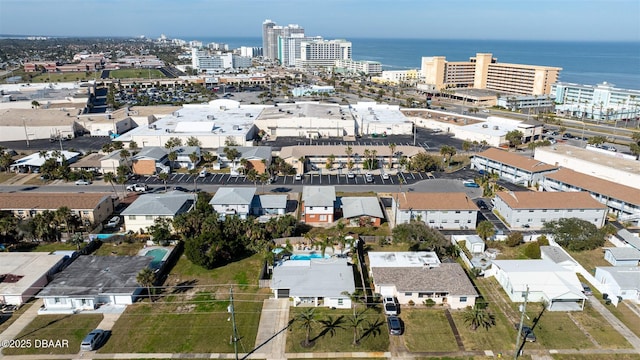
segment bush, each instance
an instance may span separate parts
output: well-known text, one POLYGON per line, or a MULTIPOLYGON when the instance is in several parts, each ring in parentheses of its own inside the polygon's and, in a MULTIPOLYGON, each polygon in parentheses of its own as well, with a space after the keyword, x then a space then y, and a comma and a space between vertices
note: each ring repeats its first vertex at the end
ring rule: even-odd
POLYGON ((534 259, 539 259, 541 258, 540 245, 538 242, 532 242, 528 244, 527 244, 525 248, 524 249, 524 254, 527 258, 534 259))
POLYGON ((412 300, 409 300, 408 303, 409 306, 414 306, 415 304, 416 303, 412 300))
POLYGON ((540 246, 549 246, 549 241, 546 235, 542 235, 537 238, 537 242, 539 245, 540 246))
POLYGON ((428 307, 432 307, 435 306, 436 302, 432 299, 428 299, 424 300, 424 305, 428 307))
POLYGON ((509 234, 505 241, 506 245, 510 247, 515 247, 519 245, 523 241, 523 237, 522 233, 518 232, 511 232, 513 233, 509 234))

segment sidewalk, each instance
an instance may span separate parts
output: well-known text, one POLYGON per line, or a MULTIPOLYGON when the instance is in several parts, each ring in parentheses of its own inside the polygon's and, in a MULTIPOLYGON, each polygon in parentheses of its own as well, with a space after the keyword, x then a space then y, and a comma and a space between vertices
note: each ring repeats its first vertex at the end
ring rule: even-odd
POLYGON ((619 320, 601 303, 594 296, 589 296, 588 299, 590 305, 597 311, 610 323, 612 327, 616 330, 634 347, 636 351, 640 352, 640 338, 633 333, 630 329, 619 320))
MULTIPOLYGON (((34 318, 38 316, 38 311, 43 304, 43 299, 37 299, 29 305, 24 306, 31 306, 14 321, 4 332, 0 333, 0 343, 6 340, 18 339, 18 334, 28 325, 32 322, 34 318)), ((14 314, 13 316, 18 316, 14 314)))

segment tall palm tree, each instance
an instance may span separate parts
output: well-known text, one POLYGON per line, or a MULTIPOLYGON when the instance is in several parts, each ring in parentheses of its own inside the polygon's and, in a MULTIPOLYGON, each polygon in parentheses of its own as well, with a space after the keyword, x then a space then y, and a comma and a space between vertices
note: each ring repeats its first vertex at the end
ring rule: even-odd
POLYGON ((54 217, 55 221, 59 224, 64 224, 68 237, 70 234, 70 228, 69 224, 72 217, 71 209, 65 206, 63 206, 54 211, 54 217))
POLYGON ((456 155, 456 151, 455 147, 447 145, 443 145, 440 149, 440 154, 444 156, 447 160, 447 167, 449 167, 452 156, 456 155))
POLYGON ((170 162, 171 171, 173 171, 175 165, 174 164, 174 163, 177 159, 177 153, 176 151, 172 151, 168 153, 168 158, 170 162))
POLYGON ((300 327, 305 331, 305 339, 302 344, 303 347, 310 347, 315 344, 311 341, 311 334, 314 325, 317 321, 315 317, 315 308, 309 308, 298 314, 297 319, 300 323, 300 327))
POLYGON ((114 183, 116 180, 116 175, 112 172, 106 172, 103 177, 104 181, 109 183, 112 187, 113 191, 117 198, 119 195, 117 191, 116 190, 114 183))
POLYGON ((134 151, 138 150, 138 146, 137 142, 133 141, 132 140, 129 144, 129 150, 133 152, 134 151))
POLYGON ((353 164, 351 160, 351 157, 353 153, 353 149, 351 146, 347 146, 345 150, 345 154, 347 155, 347 167, 350 171, 353 166, 353 164))
POLYGON ((169 178, 169 174, 164 172, 158 175, 158 178, 163 182, 165 190, 165 193, 167 190, 167 181, 169 178))
POLYGON ((263 172, 258 175, 258 179, 260 182, 262 186, 262 191, 264 194, 264 186, 268 183, 271 178, 268 172, 263 172))
POLYGON ((397 145, 393 142, 388 145, 390 150, 389 161, 389 169, 392 169, 393 162, 393 158, 397 145))
POLYGON ((357 311, 355 307, 354 308, 353 314, 347 318, 347 326, 353 329, 353 336, 352 345, 355 346, 359 344, 359 332, 361 328, 365 321, 364 313, 366 312, 366 308, 361 311, 357 311))
POLYGON ((335 251, 334 245, 334 241, 333 237, 325 236, 323 240, 319 243, 320 246, 322 258, 326 257, 325 256, 326 250, 327 248, 331 248, 334 253, 335 251))
POLYGON ((129 162, 128 160, 131 155, 131 154, 128 150, 124 149, 121 149, 119 154, 121 159, 124 161, 125 166, 129 167, 129 162))
POLYGON ((151 287, 153 286, 155 279, 155 275, 153 269, 146 267, 137 274, 136 279, 137 283, 142 286, 146 288, 149 297, 150 303, 152 300, 152 294, 151 287))

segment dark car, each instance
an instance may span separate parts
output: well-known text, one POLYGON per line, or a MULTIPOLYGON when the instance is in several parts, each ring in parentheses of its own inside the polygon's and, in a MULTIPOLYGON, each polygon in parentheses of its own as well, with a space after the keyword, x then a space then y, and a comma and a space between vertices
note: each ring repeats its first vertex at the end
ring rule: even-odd
POLYGON ((537 339, 533 331, 530 327, 526 326, 523 326, 522 329, 522 335, 526 342, 536 342, 537 339))
POLYGON ((478 200, 477 204, 480 209, 483 210, 488 210, 488 207, 486 203, 482 200, 478 200))
POLYGON ((402 328, 400 320, 397 316, 388 316, 387 320, 389 328, 389 333, 392 335, 401 335, 402 333, 402 328))
POLYGON ((185 188, 180 186, 177 186, 173 188, 174 191, 187 192, 189 192, 189 190, 185 188))

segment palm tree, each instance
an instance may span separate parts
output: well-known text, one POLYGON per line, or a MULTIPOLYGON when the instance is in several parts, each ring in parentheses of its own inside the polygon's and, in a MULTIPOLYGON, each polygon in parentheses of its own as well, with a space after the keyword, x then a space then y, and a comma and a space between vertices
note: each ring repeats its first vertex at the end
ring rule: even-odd
POLYGON ((485 241, 489 238, 495 234, 495 228, 493 224, 489 221, 484 220, 486 221, 482 221, 477 225, 476 230, 477 234, 485 241))
POLYGON ((486 308, 482 308, 478 306, 474 306, 473 308, 470 308, 463 313, 463 319, 465 323, 469 325, 472 330, 476 331, 479 327, 483 327, 487 331, 491 326, 495 325, 495 315, 491 314, 486 308))
POLYGON ((121 149, 120 152, 120 158, 124 161, 125 165, 125 166, 129 167, 129 162, 128 160, 131 155, 131 154, 128 150, 124 149, 121 149))
POLYGON ((70 235, 70 228, 69 224, 73 214, 71 213, 71 209, 65 206, 63 206, 59 208, 54 212, 54 217, 55 221, 59 224, 64 224, 66 229, 67 235, 70 235))
POLYGON ((174 164, 174 163, 177 159, 177 152, 175 151, 170 151, 168 155, 168 158, 170 162, 171 166, 171 171, 173 171, 175 165, 174 164))
POLYGON ((389 161, 389 169, 392 169, 393 162, 393 158, 397 145, 393 142, 388 145, 390 150, 389 161))
POLYGON ((351 157, 353 153, 353 149, 351 146, 347 146, 345 150, 345 154, 347 155, 347 167, 350 171, 353 166, 353 164, 351 160, 351 157))
POLYGON ((258 179, 261 183, 262 187, 262 191, 264 194, 264 186, 268 183, 271 178, 271 177, 268 172, 263 172, 258 175, 258 179))
POLYGON ((150 303, 152 300, 151 296, 152 294, 151 287, 153 286, 155 279, 155 275, 153 269, 146 267, 140 271, 136 276, 136 280, 138 284, 146 288, 149 297, 150 303))
POLYGON ((334 241, 332 237, 326 236, 320 243, 321 254, 323 259, 325 256, 326 250, 327 248, 331 248, 333 252, 335 252, 334 243, 334 241))
POLYGON ((300 323, 300 328, 304 329, 305 333, 305 340, 300 344, 304 347, 310 347, 314 345, 314 342, 311 341, 311 333, 314 325, 317 321, 315 317, 315 308, 309 308, 298 314, 297 319, 300 323))
POLYGON ((138 145, 135 141, 131 141, 129 144, 129 150, 134 151, 136 151, 138 149, 138 145))
POLYGON ((158 178, 163 182, 165 190, 165 193, 167 190, 167 181, 169 178, 169 174, 164 172, 158 175, 158 178))
POLYGON ((451 166, 450 165, 451 158, 456 154, 456 150, 454 146, 445 145, 440 148, 440 154, 444 156, 447 160, 447 167, 451 166))
POLYGON ((353 329, 353 338, 352 345, 355 346, 359 344, 359 331, 365 321, 364 313, 366 312, 366 308, 361 311, 357 311, 355 307, 354 308, 353 314, 347 318, 347 326, 353 329))
POLYGON ((249 181, 254 183, 254 186, 257 186, 258 177, 259 175, 256 169, 251 169, 246 173, 246 177, 249 181))
POLYGON ((119 197, 118 193, 116 190, 114 183, 116 181, 116 177, 114 173, 112 172, 106 172, 103 177, 104 181, 110 183, 110 184, 112 187, 113 191, 117 198, 118 197, 119 197))

